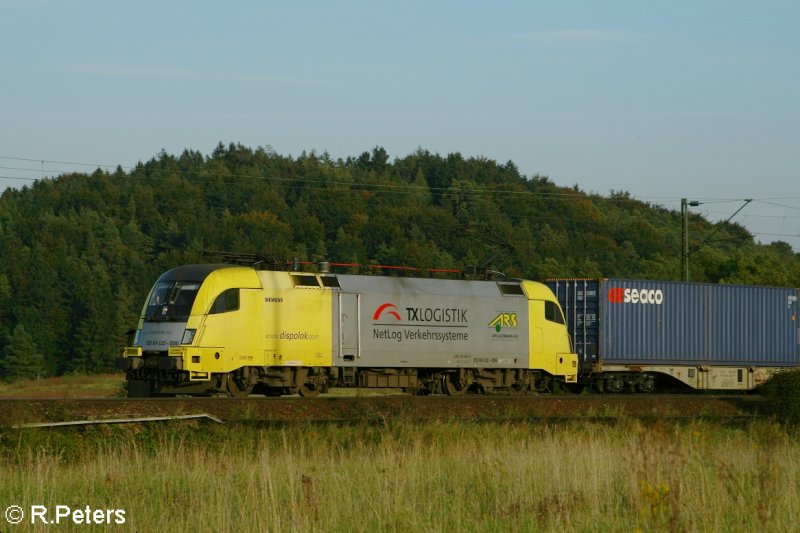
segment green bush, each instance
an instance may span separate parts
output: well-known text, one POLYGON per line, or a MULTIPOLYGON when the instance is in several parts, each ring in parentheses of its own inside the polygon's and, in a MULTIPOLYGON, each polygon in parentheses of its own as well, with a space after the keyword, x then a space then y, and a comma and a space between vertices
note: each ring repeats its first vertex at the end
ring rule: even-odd
POLYGON ((766 398, 768 406, 775 417, 782 423, 788 426, 800 427, 800 369, 791 369, 775 373, 761 388, 762 395, 766 398))

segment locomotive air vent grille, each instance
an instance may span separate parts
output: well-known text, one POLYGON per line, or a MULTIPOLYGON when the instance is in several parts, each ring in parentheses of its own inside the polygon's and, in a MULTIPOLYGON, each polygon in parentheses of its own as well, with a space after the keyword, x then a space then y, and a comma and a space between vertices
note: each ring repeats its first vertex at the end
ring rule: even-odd
POLYGON ((503 295, 511 295, 524 296, 523 289, 519 283, 497 283, 498 287, 500 291, 503 295))
POLYGON ((320 280, 323 286, 327 288, 336 289, 341 288, 337 277, 332 275, 324 275, 320 276, 320 280))
POLYGON ((320 286, 316 276, 311 275, 291 274, 292 281, 295 287, 318 287, 320 286))

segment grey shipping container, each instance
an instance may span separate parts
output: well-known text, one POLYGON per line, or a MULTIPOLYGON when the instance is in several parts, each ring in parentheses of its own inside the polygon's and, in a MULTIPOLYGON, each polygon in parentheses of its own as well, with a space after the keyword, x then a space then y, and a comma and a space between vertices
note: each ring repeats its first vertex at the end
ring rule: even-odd
POLYGON ((798 319, 798 290, 789 288, 613 279, 554 279, 546 282, 556 295, 563 309, 576 352, 583 369, 595 363, 639 365, 665 364, 670 365, 744 365, 783 367, 800 364, 800 323, 798 319))

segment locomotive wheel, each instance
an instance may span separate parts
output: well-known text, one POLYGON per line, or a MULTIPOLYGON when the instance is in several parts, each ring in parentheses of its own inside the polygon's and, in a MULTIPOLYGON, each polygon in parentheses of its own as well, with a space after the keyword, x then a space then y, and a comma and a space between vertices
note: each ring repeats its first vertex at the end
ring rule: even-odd
POLYGON ((321 391, 321 387, 314 383, 308 382, 298 386, 298 394, 302 397, 315 397, 319 395, 321 391))
POLYGON ((443 379, 443 388, 448 395, 457 396, 465 394, 469 386, 466 379, 466 373, 462 370, 457 372, 444 374, 443 379))
POLYGON ((530 390, 530 383, 519 382, 515 382, 504 390, 508 393, 507 394, 516 396, 528 394, 530 390))
POLYGON ((227 373, 225 381, 226 385, 226 391, 229 396, 235 398, 246 398, 252 391, 255 384, 255 380, 250 379, 250 373, 245 369, 241 370, 243 371, 227 373))
POLYGON ((314 397, 323 392, 327 392, 328 388, 328 375, 316 373, 310 375, 304 372, 298 372, 298 379, 301 383, 297 386, 297 393, 303 397, 314 397))
POLYGON ((152 383, 146 380, 128 380, 127 384, 128 386, 128 392, 127 396, 130 398, 143 398, 153 396, 152 383))
POLYGON ((547 393, 552 392, 551 385, 553 384, 553 380, 550 376, 542 376, 534 383, 537 393, 547 393))
POLYGON ((519 381, 514 383, 506 389, 509 395, 523 395, 527 394, 531 391, 532 387, 533 380, 529 374, 525 373, 521 373, 519 376, 519 381))
POLYGON ((526 393, 528 389, 524 387, 520 384, 516 383, 506 389, 508 394, 516 396, 517 395, 522 395, 526 393))

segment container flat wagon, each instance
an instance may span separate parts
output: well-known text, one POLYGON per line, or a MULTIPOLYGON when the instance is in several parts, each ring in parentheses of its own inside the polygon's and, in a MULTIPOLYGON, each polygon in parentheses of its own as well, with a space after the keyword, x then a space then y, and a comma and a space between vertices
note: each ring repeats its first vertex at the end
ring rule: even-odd
POLYGON ((723 390, 750 390, 761 384, 775 371, 800 364, 800 324, 798 320, 798 289, 787 288, 615 279, 551 279, 546 282, 560 302, 579 362, 580 380, 600 391, 609 392, 631 391, 646 392, 678 382, 694 389, 723 390))

